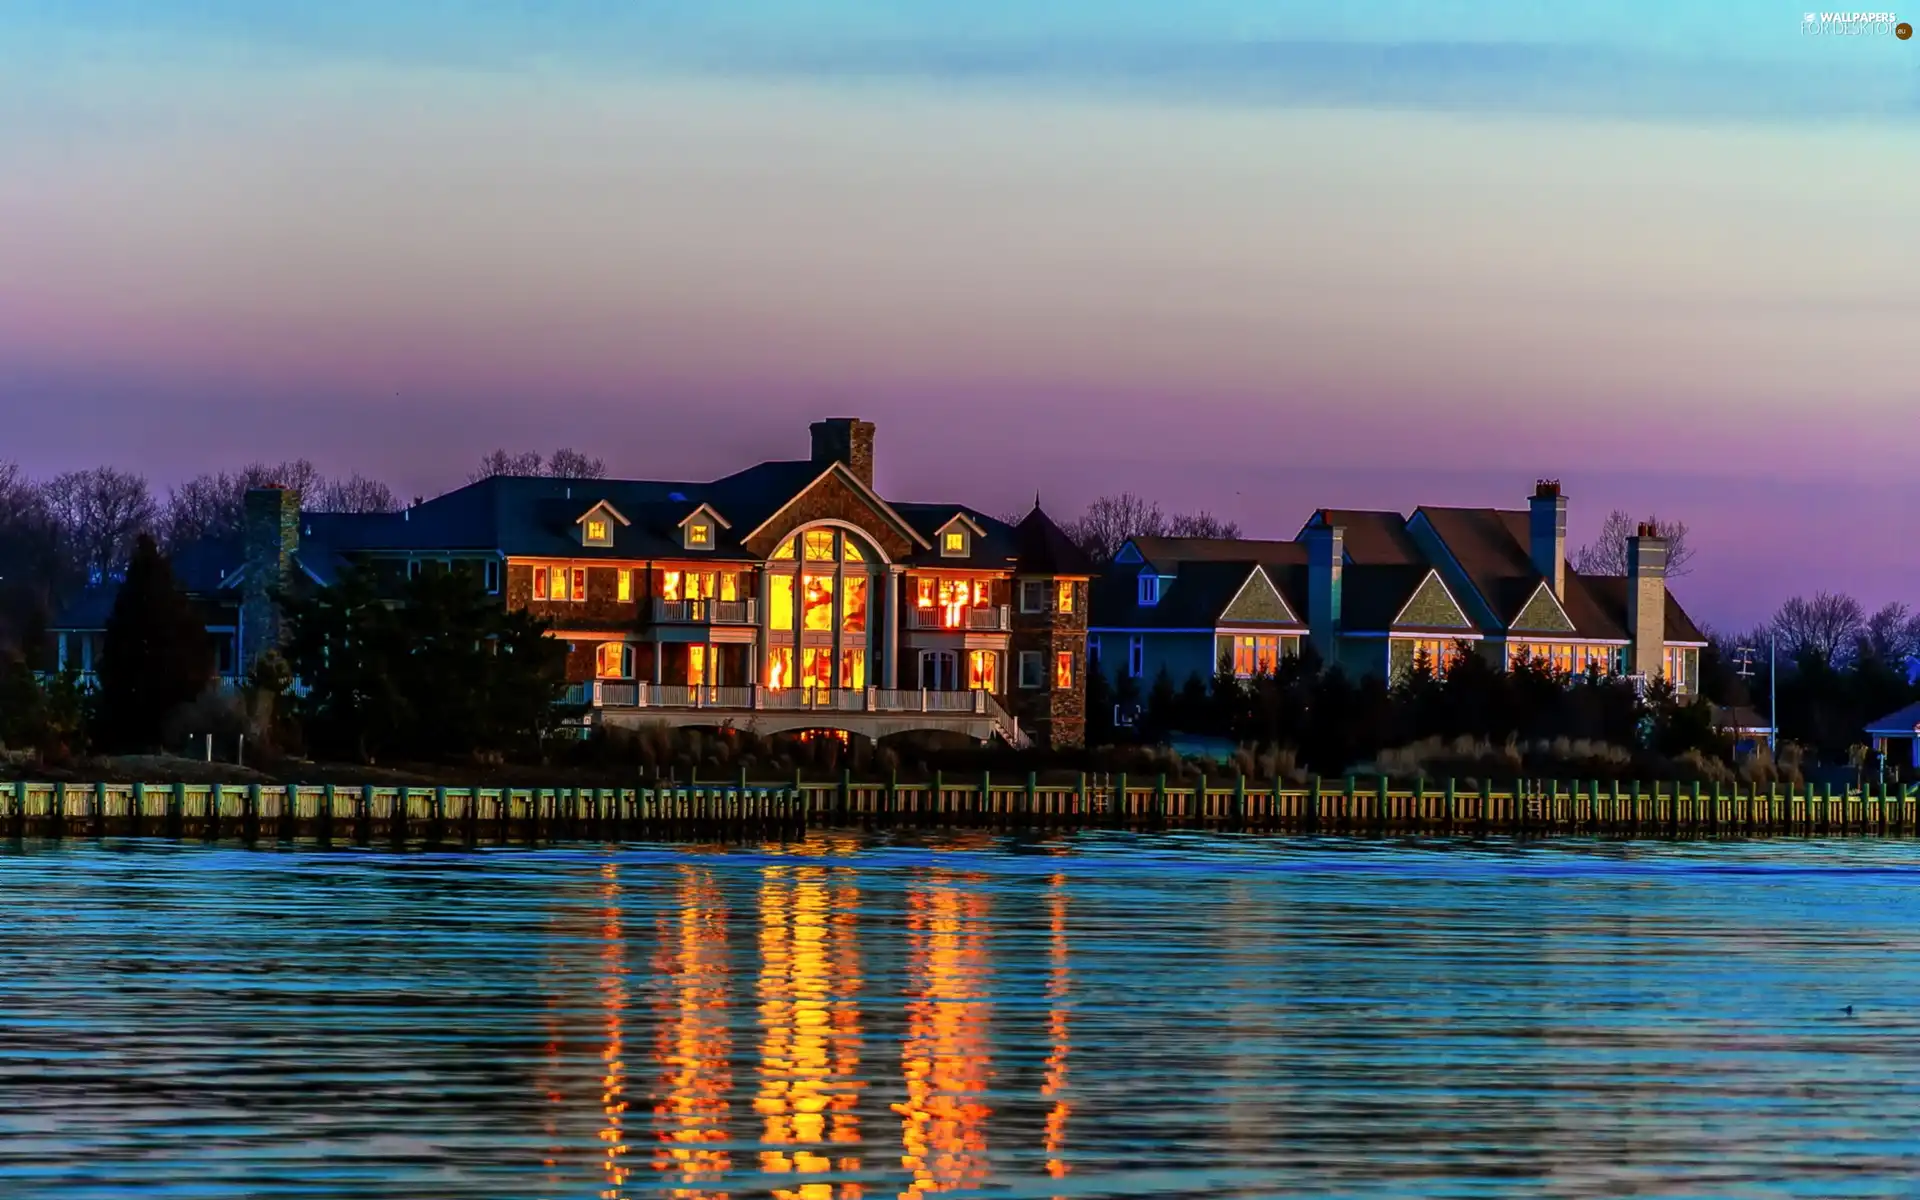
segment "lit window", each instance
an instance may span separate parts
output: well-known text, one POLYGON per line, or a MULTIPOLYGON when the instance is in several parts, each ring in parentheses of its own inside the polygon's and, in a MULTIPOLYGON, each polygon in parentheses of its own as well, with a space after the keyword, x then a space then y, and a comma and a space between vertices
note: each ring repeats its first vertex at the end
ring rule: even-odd
POLYGON ((916 595, 916 608, 930 609, 935 607, 935 580, 929 577, 919 577, 915 579, 916 595))
POLYGON ((795 556, 794 541, 791 537, 782 541, 774 550, 770 557, 775 560, 792 560, 795 556))
POLYGON ((1045 584, 1041 581, 1028 580, 1021 583, 1020 598, 1021 612, 1026 613, 1038 613, 1044 611, 1045 593, 1045 584))
POLYGON ((537 601, 546 601, 549 597, 549 573, 547 567, 535 567, 532 572, 533 586, 533 599, 537 601))
POLYGON ((778 690, 793 687, 793 647, 771 647, 768 656, 766 683, 767 688, 778 690))
POLYGON ((849 574, 844 580, 843 608, 841 627, 844 632, 861 633, 866 631, 869 582, 865 574, 849 574))
POLYGON ((620 568, 617 572, 617 600, 623 603, 632 602, 632 571, 627 568, 620 568))
POLYGON ((965 555, 967 549, 965 532, 957 529, 948 531, 943 535, 942 544, 942 555, 953 556, 965 555))
POLYGON ((866 653, 864 649, 851 648, 842 650, 839 687, 856 690, 863 689, 866 685, 865 669, 866 665, 866 653))
POLYGON ((1153 606, 1157 604, 1160 592, 1158 576, 1144 572, 1139 578, 1138 591, 1138 601, 1141 606, 1153 606))
POLYGON ((713 684, 714 680, 715 657, 707 646, 695 644, 688 647, 688 673, 687 684, 692 685, 713 684))
POLYGON ((809 573, 804 576, 802 593, 803 609, 802 629, 812 631, 831 631, 833 627, 835 577, 830 574, 819 574, 809 573))
POLYGON ((1141 678, 1144 673, 1144 635, 1138 634, 1129 635, 1127 673, 1130 678, 1141 678))
POLYGON ((1060 581, 1057 586, 1056 597, 1056 611, 1060 613, 1072 613, 1074 609, 1074 601, 1075 585, 1070 581, 1060 581))
POLYGON ((975 650, 968 653, 968 688, 992 691, 998 691, 998 655, 995 651, 975 650))
POLYGON ((1019 682, 1022 689, 1038 689, 1045 685, 1045 667, 1042 654, 1034 651, 1022 651, 1019 656, 1019 682))
POLYGON ((834 655, 830 648, 818 647, 805 647, 802 651, 800 686, 808 690, 830 690, 833 686, 834 655))
POLYGON ((1059 690, 1071 690, 1074 685, 1074 675, 1075 655, 1070 651, 1056 652, 1054 671, 1054 689, 1059 690))
POLYGON ((842 557, 844 561, 853 562, 865 562, 865 555, 852 537, 842 535, 842 557))
POLYGON ((627 644, 619 642, 603 642, 596 648, 596 677, 603 679, 624 679, 632 676, 632 649, 627 644))
POLYGON ((586 538, 590 543, 603 544, 609 540, 608 523, 603 517, 589 520, 586 524, 586 538))
POLYGON ((576 602, 583 602, 587 599, 586 576, 586 567, 573 567, 571 574, 571 599, 576 602))
POLYGON ((677 570, 667 570, 662 573, 661 581, 660 598, 667 602, 677 602, 683 599, 683 573, 677 570))
POLYGON ((695 547, 705 547, 711 545, 712 539, 712 526, 704 522, 697 522, 688 526, 688 545, 695 547))
POLYGON ((570 575, 568 569, 564 567, 542 568, 549 576, 548 598, 554 601, 567 601, 570 595, 569 588, 570 575))
POLYGON ((806 561, 832 561, 836 558, 834 545, 835 533, 831 530, 810 530, 803 534, 803 553, 806 561))
POLYGON ((739 597, 739 578, 737 574, 728 572, 718 576, 719 587, 718 598, 723 601, 737 601, 739 597))
POLYGON ((1280 638, 1276 635, 1241 635, 1233 638, 1232 652, 1233 674, 1240 678, 1251 678, 1257 675, 1272 675, 1277 671, 1280 654, 1280 638))
POLYGON ((771 610, 768 616, 770 630, 791 631, 794 627, 796 580, 793 574, 776 574, 771 577, 769 602, 771 610))

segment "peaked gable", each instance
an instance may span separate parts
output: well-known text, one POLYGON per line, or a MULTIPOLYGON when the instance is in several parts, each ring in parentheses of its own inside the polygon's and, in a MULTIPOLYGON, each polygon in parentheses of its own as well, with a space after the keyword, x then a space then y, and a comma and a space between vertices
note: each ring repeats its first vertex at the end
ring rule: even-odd
POLYGON ((682 528, 704 514, 722 529, 732 529, 731 523, 710 504, 702 502, 691 512, 677 523, 677 528, 682 528))
POLYGON ((1130 540, 1121 547, 1114 557, 1113 562, 1117 564, 1137 564, 1145 561, 1138 547, 1130 540))
POLYGON ((1435 570, 1429 570, 1393 620, 1392 626, 1427 629, 1473 629, 1472 624, 1435 570))
POLYGON ((1255 566, 1236 593, 1221 612, 1219 620, 1222 624, 1241 622, 1299 623, 1298 618, 1261 567, 1255 566))
POLYGON ((897 512, 840 463, 834 462, 757 527, 742 538, 742 543, 754 554, 763 557, 801 526, 825 519, 840 520, 864 530, 890 559, 899 559, 928 546, 924 538, 897 512))
POLYGON ((1576 627, 1543 579, 1532 595, 1508 625, 1514 631, 1537 632, 1576 633, 1576 627))

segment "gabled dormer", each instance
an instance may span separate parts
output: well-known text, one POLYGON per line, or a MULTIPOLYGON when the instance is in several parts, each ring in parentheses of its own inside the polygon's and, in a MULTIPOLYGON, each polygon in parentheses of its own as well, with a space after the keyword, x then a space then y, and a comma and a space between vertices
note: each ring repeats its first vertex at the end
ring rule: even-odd
POLYGON ((1137 601, 1140 607, 1155 607, 1162 598, 1172 580, 1172 576, 1162 576, 1149 567, 1139 572, 1137 588, 1137 601))
POLYGON ((596 503, 575 521, 581 546, 604 548, 613 546, 615 525, 626 526, 631 522, 617 511, 609 502, 603 500, 596 503))
POLYGON ((710 505, 703 503, 679 523, 683 548, 692 551, 711 551, 719 540, 719 531, 731 528, 730 524, 710 505))
POLYGON ((971 556, 974 538, 985 535, 984 529, 964 513, 957 513, 936 530, 935 543, 942 558, 963 558, 971 556))

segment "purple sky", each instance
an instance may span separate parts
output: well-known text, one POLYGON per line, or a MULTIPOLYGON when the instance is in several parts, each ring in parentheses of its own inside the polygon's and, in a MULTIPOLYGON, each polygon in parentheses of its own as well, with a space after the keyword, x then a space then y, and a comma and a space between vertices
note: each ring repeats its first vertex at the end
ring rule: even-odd
POLYGON ((487 449, 578 446, 627 475, 705 476, 805 450, 807 421, 832 414, 878 421, 880 485, 898 499, 957 499, 999 512, 1041 495, 1063 517, 1101 491, 1128 490, 1235 518, 1254 534, 1290 536, 1314 506, 1522 505, 1536 476, 1564 480, 1577 542, 1614 506, 1690 522, 1697 570, 1675 588, 1699 618, 1724 627, 1758 621, 1789 594, 1822 588, 1919 602, 1920 140, 1914 51, 1803 37, 1795 12, 1699 65, 1685 58, 1725 5, 1649 6, 1646 20, 1519 34, 1527 8, 1488 0, 1474 30, 1435 26, 1402 62, 1307 6, 1197 2, 1177 30, 1153 5, 1060 6, 1036 32, 1021 5, 933 6, 908 19, 850 1, 816 8, 843 23, 815 45, 789 5, 747 3, 724 29, 669 3, 664 25, 605 34, 631 61, 537 30, 445 31, 405 5, 341 5, 331 26, 273 28, 249 6, 128 6, 117 20, 29 2, 0 18, 0 39, 36 47, 0 84, 0 454, 39 474, 106 461, 143 470, 161 487, 199 471, 300 455, 422 494, 453 486, 487 449), (981 22, 960 56, 939 20, 981 22))

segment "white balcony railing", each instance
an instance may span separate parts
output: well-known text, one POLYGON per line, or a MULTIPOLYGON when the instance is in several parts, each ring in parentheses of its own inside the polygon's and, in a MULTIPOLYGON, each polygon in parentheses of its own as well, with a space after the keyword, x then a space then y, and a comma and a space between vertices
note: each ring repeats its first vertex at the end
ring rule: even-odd
POLYGON ((1003 606, 970 607, 957 610, 950 608, 914 608, 910 610, 908 626, 912 630, 967 632, 1007 632, 1011 629, 1010 607, 1003 606))
POLYGON ((595 709, 710 709, 724 711, 809 711, 843 713, 911 713, 986 717, 1005 740, 1019 748, 1028 744, 1018 725, 991 693, 975 689, 951 691, 908 689, 819 689, 773 688, 762 686, 671 685, 621 680, 599 680, 569 685, 562 703, 595 709))
POLYGON ((755 624, 757 620, 757 603, 754 599, 728 600, 705 599, 672 601, 655 598, 652 603, 653 621, 657 623, 740 624, 755 624))

